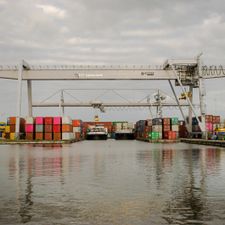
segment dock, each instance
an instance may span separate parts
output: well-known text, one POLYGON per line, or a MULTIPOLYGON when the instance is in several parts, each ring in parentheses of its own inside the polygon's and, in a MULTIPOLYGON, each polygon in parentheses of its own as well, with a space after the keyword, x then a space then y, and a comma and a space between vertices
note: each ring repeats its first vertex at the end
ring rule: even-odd
POLYGON ((24 140, 20 140, 16 141, 12 140, 0 140, 0 145, 15 145, 32 144, 41 144, 45 145, 46 143, 46 145, 55 144, 70 144, 76 142, 78 141, 76 140, 68 140, 52 141, 41 140, 41 141, 36 140, 32 141, 24 140))
POLYGON ((203 145, 216 146, 221 147, 225 147, 225 141, 221 140, 209 140, 199 139, 195 139, 181 138, 180 141, 182 142, 194 144, 203 145))

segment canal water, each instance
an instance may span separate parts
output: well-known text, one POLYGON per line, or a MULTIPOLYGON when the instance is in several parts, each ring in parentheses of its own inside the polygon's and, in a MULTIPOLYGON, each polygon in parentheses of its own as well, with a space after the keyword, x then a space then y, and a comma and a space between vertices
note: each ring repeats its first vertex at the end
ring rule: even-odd
POLYGON ((98 225, 111 225, 178 224, 225 224, 225 149, 180 143, 176 144, 153 144, 135 141, 122 141, 109 140, 105 141, 86 141, 63 146, 19 145, 12 146, 0 145, 0 224, 6 225, 11 224, 28 224, 59 225, 63 224, 98 225))

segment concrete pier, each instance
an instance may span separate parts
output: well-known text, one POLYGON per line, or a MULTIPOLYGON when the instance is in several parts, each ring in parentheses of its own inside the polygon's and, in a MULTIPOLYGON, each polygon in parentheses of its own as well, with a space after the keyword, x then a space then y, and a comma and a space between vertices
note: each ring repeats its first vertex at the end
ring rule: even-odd
POLYGON ((193 139, 181 138, 180 141, 182 142, 194 144, 205 145, 216 146, 221 147, 225 147, 225 141, 221 140, 211 140, 197 139, 193 139))

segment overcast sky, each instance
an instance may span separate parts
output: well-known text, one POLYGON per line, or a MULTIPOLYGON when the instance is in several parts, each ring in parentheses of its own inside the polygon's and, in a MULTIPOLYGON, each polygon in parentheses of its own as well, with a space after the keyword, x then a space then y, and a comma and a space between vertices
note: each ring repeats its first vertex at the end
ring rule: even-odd
MULTIPOLYGON (((225 2, 221 0, 173 0, 167 1, 155 0, 64 0, 0 0, 0 64, 18 64, 20 60, 24 59, 32 64, 142 64, 161 65, 167 58, 192 58, 202 51, 204 63, 208 65, 215 64, 225 64, 225 2)), ((95 83, 91 82, 40 83, 34 83, 34 99, 43 99, 60 88, 93 87, 136 87, 153 88, 157 87, 169 92, 167 82, 158 83, 146 82, 109 82, 95 83)), ((225 79, 207 82, 207 112, 225 115, 225 93, 224 89, 225 79)), ((16 103, 16 82, 1 80, 0 98, 1 104, 1 118, 10 115, 15 115, 16 103)), ((142 119, 148 116, 149 111, 145 110, 123 111, 112 111, 99 115, 104 119, 128 119, 133 120, 142 119)), ((85 120, 91 119, 96 111, 80 109, 70 109, 66 111, 74 117, 79 117, 85 120)), ((36 115, 56 114, 56 110, 39 109, 34 111, 36 115)), ((24 99, 23 114, 26 115, 26 99, 24 99)), ((86 92, 86 99, 91 99, 86 92)), ((27 95, 25 89, 23 95, 27 95)), ((89 92, 89 96, 95 95, 89 92)), ((169 109, 165 113, 171 113, 169 109)), ((136 96, 142 98, 141 94, 136 96)))

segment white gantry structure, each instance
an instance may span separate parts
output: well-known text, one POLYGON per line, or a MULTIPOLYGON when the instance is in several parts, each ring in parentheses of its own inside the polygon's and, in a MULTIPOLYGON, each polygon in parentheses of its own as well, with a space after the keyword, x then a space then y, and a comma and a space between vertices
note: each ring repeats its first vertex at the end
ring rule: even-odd
MULTIPOLYGON (((204 84, 205 79, 225 78, 225 73, 222 66, 217 67, 213 66, 203 66, 200 58, 201 54, 196 57, 196 58, 188 60, 167 60, 163 65, 153 69, 150 65, 136 66, 137 65, 128 66, 116 65, 111 66, 83 65, 47 66, 37 66, 28 64, 23 59, 19 65, 11 66, 0 66, 0 78, 5 79, 18 80, 17 110, 16 133, 16 137, 19 138, 19 130, 21 113, 22 93, 22 82, 27 81, 28 116, 32 116, 32 107, 44 107, 59 106, 56 104, 48 105, 50 104, 43 105, 33 104, 32 99, 32 81, 41 81, 66 80, 70 81, 87 80, 141 80, 139 81, 147 80, 167 80, 176 100, 176 105, 171 106, 178 106, 184 119, 186 121, 182 106, 189 106, 189 121, 188 129, 190 133, 192 129, 192 115, 194 114, 198 121, 202 132, 205 133, 206 130, 205 125, 205 119, 206 109, 205 100, 206 92, 204 84), (198 89, 199 97, 200 115, 196 111, 192 102, 194 88, 198 89), (181 105, 178 97, 175 91, 175 87, 179 87, 186 97, 187 104, 181 105), (188 93, 186 92, 185 87, 189 87, 188 93), (202 118, 200 122, 198 116, 202 118)), ((75 106, 75 104, 63 103, 65 108, 75 106)), ((111 105, 116 107, 116 103, 108 103, 108 108, 111 105)), ((133 103, 133 106, 139 107, 138 103, 133 103)), ((144 105, 143 103, 139 106, 151 106, 151 104, 144 105)), ((118 103, 117 106, 123 106, 123 104, 122 105, 118 103)), ((86 106, 81 104, 80 107, 86 106)), ((129 104, 124 105, 129 107, 129 104)), ((130 105, 132 108, 132 103, 130 105)))

